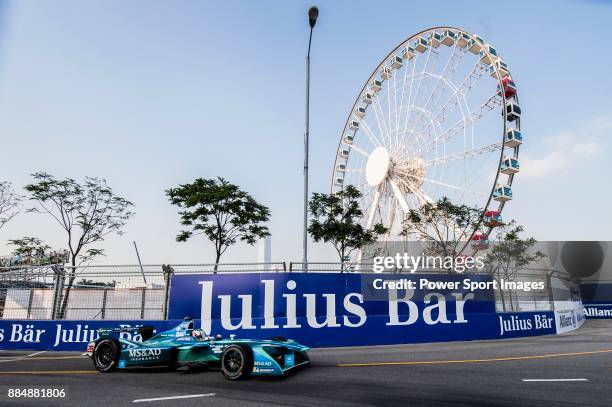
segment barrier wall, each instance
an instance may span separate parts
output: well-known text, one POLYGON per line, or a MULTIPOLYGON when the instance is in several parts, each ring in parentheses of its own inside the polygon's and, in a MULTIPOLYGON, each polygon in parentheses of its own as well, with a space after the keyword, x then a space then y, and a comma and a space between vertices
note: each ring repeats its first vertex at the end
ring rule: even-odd
MULTIPOLYGON (((464 280, 485 285, 492 282, 490 277, 479 275, 390 275, 242 273, 221 275, 197 274, 174 275, 171 288, 168 321, 14 321, 0 320, 0 349, 19 349, 84 350, 88 341, 95 339, 99 327, 151 325, 159 332, 174 327, 186 314, 194 317, 196 327, 200 327, 208 333, 253 338, 288 337, 312 347, 372 345, 488 339, 499 339, 552 334, 578 328, 580 324, 577 307, 568 307, 564 312, 572 311, 576 324, 568 324, 568 317, 551 311, 507 313, 496 313, 492 289, 471 290, 462 287, 464 280), (389 281, 403 279, 418 281, 424 277, 434 285, 429 289, 407 289, 372 291, 371 287, 373 278, 383 278, 389 281)), ((124 332, 126 339, 139 340, 139 336, 124 332)))
POLYGON ((597 282, 595 283, 582 283, 580 286, 581 295, 585 309, 585 315, 587 319, 612 319, 612 283, 597 282))

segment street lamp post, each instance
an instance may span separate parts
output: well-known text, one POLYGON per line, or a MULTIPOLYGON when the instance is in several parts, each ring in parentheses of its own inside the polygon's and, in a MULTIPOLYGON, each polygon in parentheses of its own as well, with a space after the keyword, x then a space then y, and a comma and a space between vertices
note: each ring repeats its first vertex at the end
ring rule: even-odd
POLYGON ((313 29, 316 23, 319 12, 318 7, 314 6, 308 10, 308 14, 310 29, 307 57, 306 58, 306 92, 305 115, 304 151, 304 211, 303 240, 303 264, 304 270, 307 270, 308 258, 307 254, 308 246, 308 175, 309 153, 309 110, 310 88, 310 53, 313 29))

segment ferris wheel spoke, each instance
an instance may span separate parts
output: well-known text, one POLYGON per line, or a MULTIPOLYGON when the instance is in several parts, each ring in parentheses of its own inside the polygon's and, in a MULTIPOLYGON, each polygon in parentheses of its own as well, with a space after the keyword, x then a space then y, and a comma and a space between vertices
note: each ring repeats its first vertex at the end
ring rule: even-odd
POLYGON ((473 126, 475 122, 485 116, 489 112, 493 110, 496 106, 500 106, 502 102, 501 96, 496 93, 494 95, 488 98, 486 102, 470 113, 468 117, 464 117, 437 137, 422 151, 422 153, 430 151, 437 144, 446 142, 455 135, 466 128, 473 126))
POLYGON ((432 71, 435 66, 435 63, 438 55, 438 51, 434 47, 430 46, 428 48, 428 54, 425 61, 423 69, 419 76, 418 84, 416 88, 415 96, 413 98, 411 103, 409 99, 409 109, 407 119, 408 123, 412 117, 412 113, 416 104, 417 99, 420 91, 425 73, 430 71, 429 67, 432 71), (432 59, 431 57, 433 53, 434 57, 432 59))
POLYGON ((404 212, 404 213, 408 213, 410 209, 401 191, 401 190, 394 180, 390 180, 389 183, 392 187, 393 193, 397 201, 404 212))
POLYGON ((478 61, 468 75, 462 80, 460 84, 449 97, 445 103, 436 114, 435 118, 441 122, 444 122, 446 118, 459 104, 459 96, 464 96, 464 92, 473 88, 480 78, 483 76, 487 69, 485 64, 480 61, 478 61))
POLYGON ((422 181, 438 185, 443 186, 447 188, 457 190, 463 192, 469 193, 474 195, 478 195, 483 197, 487 197, 489 196, 478 192, 468 190, 468 189, 452 185, 438 181, 423 177, 420 177, 413 174, 411 174, 400 172, 400 174, 422 181))
MULTIPOLYGON (((386 127, 386 123, 385 123, 383 110, 380 104, 377 95, 373 99, 373 105, 378 125, 382 139, 385 140, 385 135, 389 141, 390 136, 386 127), (380 111, 380 117, 379 114, 379 109, 380 111)), ((389 146, 389 144, 386 145, 389 146)))
MULTIPOLYGON (((407 130, 408 123, 410 116, 410 112, 409 107, 411 104, 411 99, 413 91, 415 79, 416 64, 418 59, 418 53, 416 53, 413 59, 412 70, 410 77, 410 83, 409 90, 406 107, 404 109, 404 105, 403 98, 405 91, 403 91, 402 96, 402 102, 400 106, 400 110, 405 110, 406 110, 404 124, 402 134, 405 135, 407 130)), ((407 78, 408 69, 406 69, 405 73, 404 82, 407 78)))
POLYGON ((376 211, 379 206, 380 199, 382 195, 381 189, 381 185, 380 184, 376 190, 373 200, 370 207, 370 210, 366 227, 367 230, 371 230, 374 223, 374 219, 375 217, 376 211))
POLYGON ((353 145, 350 146, 351 150, 355 150, 356 151, 362 155, 367 158, 370 154, 365 151, 362 149, 353 144, 353 145))
POLYGON ((383 145, 373 132, 367 123, 366 120, 362 120, 360 123, 370 142, 374 147, 382 146, 383 145))
MULTIPOLYGON (((440 82, 450 83, 450 78, 456 70, 463 56, 467 51, 463 48, 459 48, 455 42, 452 53, 445 65, 440 75, 437 75, 437 79, 433 88, 423 107, 426 111, 432 102, 430 110, 431 111, 435 110, 440 95, 444 88, 440 88, 440 82)), ((421 120, 417 123, 421 125, 421 120)), ((430 123, 433 122, 430 118, 430 123)))
POLYGON ((503 142, 498 142, 480 148, 469 150, 430 160, 425 163, 426 166, 432 166, 441 164, 445 164, 449 162, 466 158, 470 158, 487 153, 498 151, 503 148, 503 142))

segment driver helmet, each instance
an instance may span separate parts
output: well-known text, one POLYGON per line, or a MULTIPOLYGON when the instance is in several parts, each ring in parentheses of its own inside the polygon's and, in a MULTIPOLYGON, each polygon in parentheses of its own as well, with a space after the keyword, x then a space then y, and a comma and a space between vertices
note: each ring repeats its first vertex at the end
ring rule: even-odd
POLYGON ((203 330, 199 329, 193 329, 192 332, 192 336, 196 339, 200 340, 204 339, 204 335, 203 330))

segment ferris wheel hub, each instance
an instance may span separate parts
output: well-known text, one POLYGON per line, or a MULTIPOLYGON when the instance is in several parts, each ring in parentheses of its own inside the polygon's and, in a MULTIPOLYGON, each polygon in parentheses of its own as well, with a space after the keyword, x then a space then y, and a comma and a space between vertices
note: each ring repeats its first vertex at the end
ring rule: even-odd
POLYGON ((394 164, 392 167, 393 178, 401 181, 400 184, 406 192, 411 193, 418 190, 422 187, 426 172, 426 166, 425 162, 422 158, 413 156, 405 159, 394 164))
POLYGON ((385 147, 378 147, 372 151, 368 158, 365 171, 367 183, 371 186, 377 186, 384 181, 388 174, 391 162, 391 159, 389 153, 385 147))

